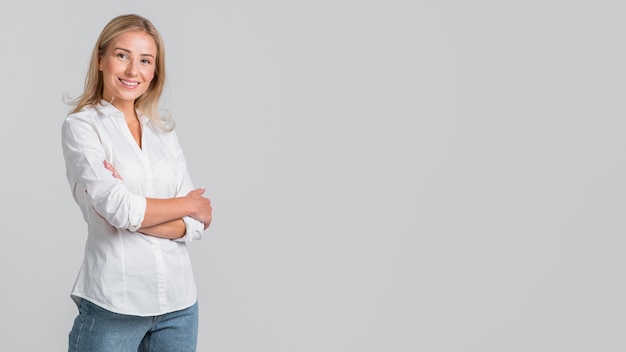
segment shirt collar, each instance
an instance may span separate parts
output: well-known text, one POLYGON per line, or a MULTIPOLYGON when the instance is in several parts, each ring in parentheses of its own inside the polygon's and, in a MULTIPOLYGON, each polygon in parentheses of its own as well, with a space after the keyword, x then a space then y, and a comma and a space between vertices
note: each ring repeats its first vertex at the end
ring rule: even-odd
MULTIPOLYGON (((96 109, 104 116, 116 116, 119 118, 124 119, 124 116, 122 112, 118 110, 118 109, 105 99, 101 99, 100 104, 96 105, 96 109)), ((146 115, 142 114, 140 110, 136 110, 137 115, 141 123, 144 124, 150 120, 146 115)))
POLYGON ((103 99, 101 99, 99 104, 94 107, 103 115, 106 116, 121 116, 123 119, 123 114, 117 108, 107 101, 103 99))

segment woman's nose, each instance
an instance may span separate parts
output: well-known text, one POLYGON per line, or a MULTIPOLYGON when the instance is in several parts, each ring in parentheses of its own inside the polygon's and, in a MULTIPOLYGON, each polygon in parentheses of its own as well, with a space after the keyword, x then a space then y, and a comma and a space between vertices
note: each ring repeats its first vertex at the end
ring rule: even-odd
POLYGON ((127 74, 134 75, 136 74, 136 63, 132 60, 130 60, 127 65, 126 72, 127 74))

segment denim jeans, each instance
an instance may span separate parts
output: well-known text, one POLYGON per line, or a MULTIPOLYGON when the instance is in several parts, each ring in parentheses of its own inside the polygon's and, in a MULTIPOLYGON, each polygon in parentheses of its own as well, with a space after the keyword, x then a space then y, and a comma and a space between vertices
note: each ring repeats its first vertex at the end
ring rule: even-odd
POLYGON ((87 300, 81 299, 79 306, 79 313, 69 334, 69 352, 195 352, 197 343, 198 321, 198 310, 197 301, 192 307, 158 316, 141 317, 114 313, 98 306, 87 300))

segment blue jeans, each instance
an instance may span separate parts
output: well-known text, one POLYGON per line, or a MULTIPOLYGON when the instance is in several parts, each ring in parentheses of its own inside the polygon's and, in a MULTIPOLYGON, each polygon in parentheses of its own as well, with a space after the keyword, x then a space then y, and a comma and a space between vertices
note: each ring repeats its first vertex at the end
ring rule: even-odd
POLYGON ((196 352, 198 325, 198 310, 197 301, 192 307, 158 316, 141 317, 114 313, 98 306, 87 300, 81 299, 79 306, 79 313, 69 334, 69 352, 196 352))

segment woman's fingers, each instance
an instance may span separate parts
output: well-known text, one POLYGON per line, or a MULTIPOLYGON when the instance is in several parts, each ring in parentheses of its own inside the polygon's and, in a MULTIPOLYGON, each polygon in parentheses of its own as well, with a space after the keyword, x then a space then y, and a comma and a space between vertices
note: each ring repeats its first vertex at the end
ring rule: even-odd
POLYGON ((123 180, 123 179, 121 176, 113 166, 111 163, 106 160, 104 160, 103 163, 104 163, 104 167, 112 173, 113 177, 118 179, 123 180))

